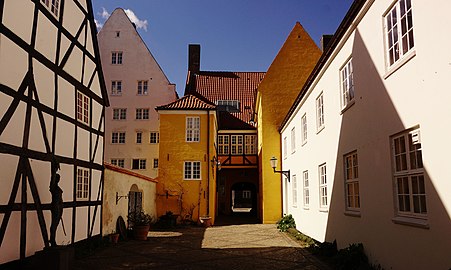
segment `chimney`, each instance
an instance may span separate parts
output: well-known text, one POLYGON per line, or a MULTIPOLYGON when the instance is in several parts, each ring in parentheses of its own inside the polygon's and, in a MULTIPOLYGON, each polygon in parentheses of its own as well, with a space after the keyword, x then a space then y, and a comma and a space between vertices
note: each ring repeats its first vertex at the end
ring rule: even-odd
POLYGON ((200 70, 200 45, 198 44, 189 44, 189 49, 188 70, 192 72, 193 73, 198 73, 200 70))
POLYGON ((321 47, 321 51, 324 52, 324 51, 327 47, 333 36, 334 35, 322 35, 320 43, 321 47))

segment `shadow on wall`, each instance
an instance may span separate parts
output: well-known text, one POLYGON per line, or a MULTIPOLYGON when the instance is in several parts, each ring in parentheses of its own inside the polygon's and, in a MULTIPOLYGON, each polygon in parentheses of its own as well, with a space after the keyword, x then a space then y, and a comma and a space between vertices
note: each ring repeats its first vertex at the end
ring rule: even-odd
MULTIPOLYGON (((389 78, 383 81, 372 60, 359 32, 356 30, 353 44, 352 63, 354 68, 355 104, 343 113, 337 154, 333 188, 331 194, 328 222, 326 232, 326 241, 332 242, 336 238, 339 248, 343 248, 352 243, 363 243, 365 251, 373 263, 380 264, 385 268, 394 269, 448 269, 451 265, 449 253, 451 249, 451 225, 449 216, 425 167, 424 182, 426 192, 428 228, 422 228, 396 223, 392 220, 397 214, 397 203, 395 185, 392 169, 391 136, 418 125, 421 131, 422 127, 420 121, 412 126, 405 126, 392 101, 384 83, 394 78, 389 78), (345 203, 344 156, 356 150, 358 158, 358 176, 360 195, 360 216, 352 215, 352 211, 347 211, 345 203)), ((406 93, 412 89, 395 89, 389 91, 399 90, 406 93)), ((428 146, 423 144, 423 153, 428 151, 428 146)), ((401 102, 413 102, 407 99, 401 102)))

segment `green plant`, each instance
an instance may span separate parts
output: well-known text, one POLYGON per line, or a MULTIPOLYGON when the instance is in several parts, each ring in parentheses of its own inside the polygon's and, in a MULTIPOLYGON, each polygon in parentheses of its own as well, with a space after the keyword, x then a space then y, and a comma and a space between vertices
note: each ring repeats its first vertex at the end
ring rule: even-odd
POLYGON ((290 228, 296 228, 295 220, 294 219, 291 214, 287 215, 283 215, 285 216, 277 222, 277 227, 281 232, 285 232, 286 231, 290 228))
POLYGON ((147 214, 143 211, 137 211, 132 213, 131 213, 127 216, 129 224, 132 224, 132 226, 136 226, 149 225, 153 222, 153 217, 148 214, 147 214))
POLYGON ((362 242, 357 244, 350 244, 347 248, 339 250, 335 258, 336 262, 336 269, 356 270, 361 269, 372 269, 368 263, 368 259, 364 251, 362 242))

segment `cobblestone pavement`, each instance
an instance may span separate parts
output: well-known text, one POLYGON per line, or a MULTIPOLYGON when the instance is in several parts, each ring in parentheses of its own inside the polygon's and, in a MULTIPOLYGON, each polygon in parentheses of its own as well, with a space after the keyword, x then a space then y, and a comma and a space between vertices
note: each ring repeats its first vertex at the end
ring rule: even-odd
POLYGON ((216 269, 318 269, 328 269, 326 265, 311 255, 285 234, 278 231, 275 225, 267 224, 253 224, 251 225, 215 226, 207 229, 196 227, 181 228, 170 232, 150 232, 147 241, 139 241, 131 240, 119 243, 97 251, 92 255, 75 261, 74 270, 92 269, 216 269))

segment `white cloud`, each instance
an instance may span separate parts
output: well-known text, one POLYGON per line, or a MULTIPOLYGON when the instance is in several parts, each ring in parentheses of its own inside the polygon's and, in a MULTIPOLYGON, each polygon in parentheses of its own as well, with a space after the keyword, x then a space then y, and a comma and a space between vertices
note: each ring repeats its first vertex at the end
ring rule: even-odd
POLYGON ((104 25, 95 19, 94 20, 94 21, 98 30, 100 30, 103 26, 104 25))
POLYGON ((110 15, 110 13, 103 7, 102 6, 102 10, 101 14, 99 11, 98 15, 99 15, 104 19, 108 19, 110 15))
POLYGON ((136 26, 139 30, 139 28, 143 28, 146 32, 147 31, 148 21, 146 20, 141 20, 137 17, 133 11, 129 9, 126 9, 124 10, 127 15, 131 21, 131 22, 135 23, 136 26))

